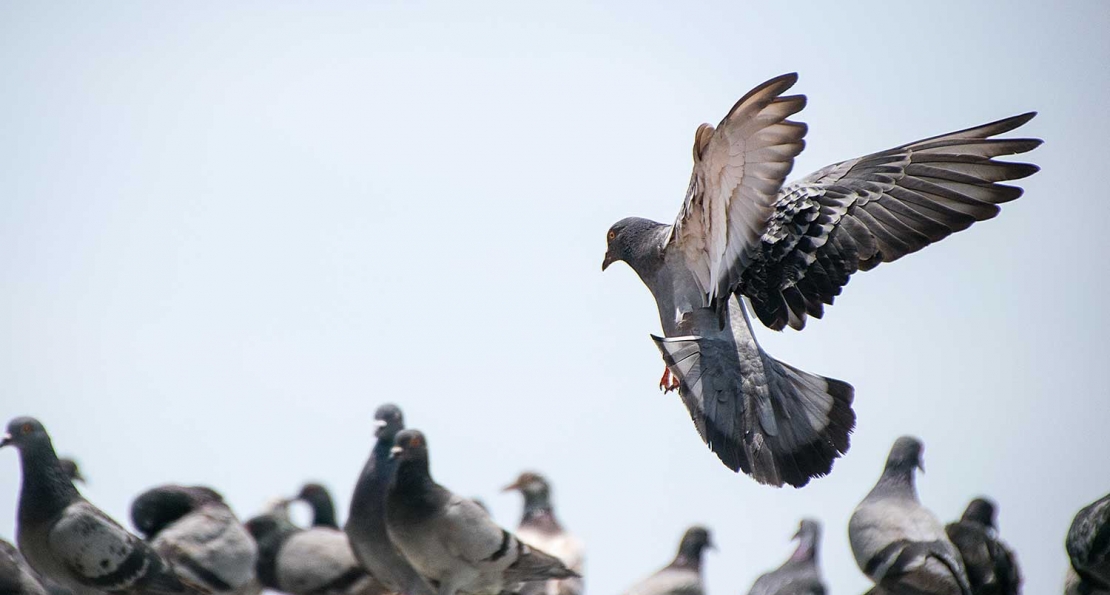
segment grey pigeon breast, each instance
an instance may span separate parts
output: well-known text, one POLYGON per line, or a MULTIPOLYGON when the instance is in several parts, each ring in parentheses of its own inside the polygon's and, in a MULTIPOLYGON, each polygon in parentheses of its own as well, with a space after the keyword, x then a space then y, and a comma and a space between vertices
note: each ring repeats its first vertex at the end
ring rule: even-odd
POLYGON ((188 576, 191 582, 203 585, 215 592, 235 591, 248 585, 254 578, 254 569, 257 559, 257 548, 254 541, 240 523, 232 511, 223 504, 211 504, 200 508, 186 515, 159 533, 151 542, 152 548, 176 566, 180 575, 188 576))

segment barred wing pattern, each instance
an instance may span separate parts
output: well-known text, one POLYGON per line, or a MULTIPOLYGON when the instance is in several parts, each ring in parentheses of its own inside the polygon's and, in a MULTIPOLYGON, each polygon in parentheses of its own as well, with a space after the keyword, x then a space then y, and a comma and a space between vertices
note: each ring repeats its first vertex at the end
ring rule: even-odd
POLYGON ((998 183, 1023 178, 1039 171, 1033 164, 996 161, 994 157, 1024 153, 1042 144, 1039 139, 996 139, 991 137, 1013 130, 1035 117, 1033 112, 919 141, 827 167, 782 189, 774 205, 775 211, 762 237, 761 250, 743 273, 737 292, 748 297, 758 318, 771 329, 803 329, 808 315, 821 318, 824 305, 831 305, 853 273, 893 261, 970 226, 974 222, 992 218, 1001 210, 998 205, 1020 197, 1023 189, 998 183))

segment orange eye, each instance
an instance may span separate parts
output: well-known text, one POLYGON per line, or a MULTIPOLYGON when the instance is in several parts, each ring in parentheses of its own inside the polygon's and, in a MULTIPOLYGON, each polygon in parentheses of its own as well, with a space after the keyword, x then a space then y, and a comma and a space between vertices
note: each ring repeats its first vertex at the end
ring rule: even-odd
POLYGON ((30 423, 22 424, 21 431, 24 434, 29 434, 33 431, 33 427, 30 423))
POLYGON ((610 230, 608 233, 608 239, 611 240, 615 239, 616 233, 615 231, 610 230))
POLYGON ((423 439, 419 436, 414 436, 410 441, 410 447, 423 447, 423 439))

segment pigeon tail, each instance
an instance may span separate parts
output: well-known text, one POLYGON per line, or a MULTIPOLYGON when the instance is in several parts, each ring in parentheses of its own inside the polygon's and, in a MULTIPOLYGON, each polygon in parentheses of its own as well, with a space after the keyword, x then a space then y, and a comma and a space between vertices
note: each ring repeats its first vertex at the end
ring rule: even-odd
POLYGON ((803 487, 811 478, 825 475, 831 471, 833 461, 848 450, 856 416, 851 406, 855 394, 852 386, 842 381, 807 373, 775 359, 762 350, 756 341, 743 306, 733 297, 729 302, 728 324, 720 332, 705 328, 707 324, 693 324, 700 335, 661 338, 652 335, 668 368, 680 381, 679 392, 702 438, 726 466, 735 471, 743 471, 764 485, 803 487))

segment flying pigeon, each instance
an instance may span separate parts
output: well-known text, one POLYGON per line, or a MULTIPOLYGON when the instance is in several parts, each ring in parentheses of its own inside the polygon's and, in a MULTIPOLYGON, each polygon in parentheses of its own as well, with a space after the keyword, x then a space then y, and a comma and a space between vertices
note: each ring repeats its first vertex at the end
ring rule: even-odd
POLYGON ((784 564, 774 571, 761 575, 754 584, 748 595, 825 595, 826 591, 817 562, 817 552, 821 529, 820 522, 810 519, 803 519, 795 536, 798 541, 797 549, 784 564))
POLYGON ((966 572, 958 550, 948 539, 942 525, 932 513, 920 504, 915 489, 915 467, 924 470, 922 455, 923 445, 918 439, 906 436, 897 439, 892 447, 883 472, 875 486, 857 507, 850 519, 848 530, 850 544, 859 568, 884 591, 908 595, 972 595, 966 572))
POLYGON ((983 498, 976 498, 970 502, 959 521, 948 524, 945 528, 947 536, 959 551, 974 595, 1017 595, 1021 590, 1021 576, 1014 554, 998 537, 995 525, 996 508, 992 501, 983 498))
POLYGON ((15 547, 7 541, 0 539, 0 593, 7 595, 47 595, 47 591, 40 582, 38 577, 15 547))
POLYGON ((855 419, 852 386, 842 381, 811 374, 774 359, 759 347, 740 297, 746 297, 759 321, 773 329, 803 329, 807 316, 821 317, 853 273, 890 262, 1000 212, 998 204, 1018 198, 1023 190, 997 182, 1024 178, 1039 170, 1035 165, 997 161, 994 157, 1027 152, 1042 143, 1037 139, 991 139, 1021 126, 1035 116, 1034 112, 919 141, 829 166, 784 187, 784 182, 804 144, 807 125, 786 119, 806 106, 804 95, 783 95, 798 79, 789 73, 763 83, 739 100, 716 128, 703 123, 695 133, 693 171, 684 203, 673 225, 636 217, 621 219, 609 229, 602 269, 619 260, 627 263, 650 290, 657 303, 664 337, 652 336, 667 365, 660 385, 666 392, 677 388, 703 440, 729 469, 746 472, 762 484, 803 486, 813 477, 829 474, 834 459, 847 451, 855 419))
POLYGON ((246 527, 258 544, 257 576, 264 587, 293 595, 384 595, 390 591, 370 575, 359 565, 352 552, 346 536, 342 531, 327 527, 299 528, 290 521, 287 510, 288 500, 281 500, 268 511, 247 521, 246 527))
POLYGON ((258 587, 254 584, 254 570, 258 555, 256 544, 218 492, 206 487, 194 486, 164 485, 145 491, 134 500, 131 507, 131 522, 156 551, 175 566, 179 574, 186 576, 191 582, 202 585, 213 593, 237 593, 250 592, 258 587))
POLYGON ((397 461, 390 456, 396 434, 404 429, 403 414, 396 405, 386 404, 379 407, 375 414, 375 444, 356 484, 351 500, 347 523, 344 528, 356 557, 363 567, 369 570, 371 574, 393 591, 402 595, 432 595, 436 592, 399 552, 388 535, 385 518, 385 497, 397 461))
POLYGON ((61 466, 65 475, 72 481, 78 481, 82 483, 86 483, 86 480, 83 476, 77 463, 74 459, 65 457, 59 457, 59 463, 61 466))
MULTIPOLYGON (((542 476, 533 472, 524 472, 511 484, 505 487, 502 491, 519 491, 524 497, 524 506, 521 520, 516 532, 517 537, 528 545, 555 556, 579 576, 584 573, 584 547, 581 541, 565 530, 556 518, 551 501, 551 490, 548 481, 542 476)), ((528 584, 520 595, 580 595, 584 590, 584 582, 580 577, 528 584)))
POLYGON ((704 595, 704 582, 701 570, 703 552, 707 548, 714 548, 708 529, 700 526, 693 526, 686 531, 680 543, 676 556, 670 564, 635 585, 626 591, 625 595, 704 595))
POLYGON ((1073 568, 1078 578, 1076 585, 1076 593, 1110 593, 1110 495, 1107 495, 1079 511, 1074 518, 1067 534, 1065 545, 1073 568))
POLYGON ((18 512, 17 543, 27 562, 42 576, 70 589, 77 595, 111 594, 186 595, 205 594, 206 590, 177 575, 171 566, 143 541, 126 530, 80 495, 66 476, 54 451, 50 437, 41 423, 31 417, 19 417, 10 421, 0 446, 13 445, 19 450, 23 474, 18 512))
POLYGON ((397 465, 386 498, 386 519, 389 536, 404 556, 421 575, 438 584, 438 595, 454 595, 459 592, 475 595, 493 595, 518 589, 520 583, 577 577, 556 558, 529 546, 494 523, 487 513, 470 499, 458 496, 434 482, 430 475, 427 443, 423 434, 415 430, 404 430, 396 435, 391 454, 397 458, 397 465))
POLYGON ((327 527, 338 529, 335 507, 329 491, 322 485, 318 483, 306 483, 294 499, 302 501, 308 504, 313 512, 312 527, 327 527))

